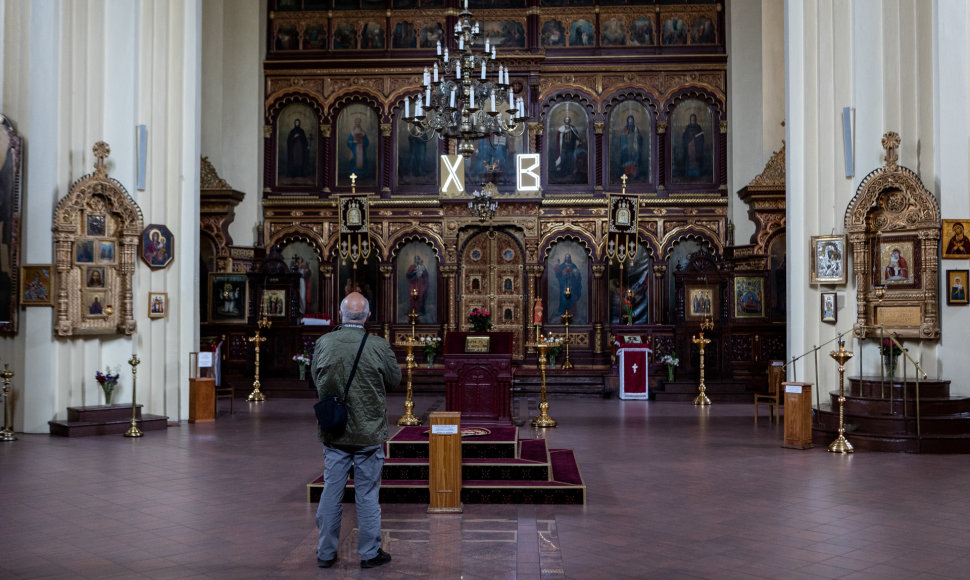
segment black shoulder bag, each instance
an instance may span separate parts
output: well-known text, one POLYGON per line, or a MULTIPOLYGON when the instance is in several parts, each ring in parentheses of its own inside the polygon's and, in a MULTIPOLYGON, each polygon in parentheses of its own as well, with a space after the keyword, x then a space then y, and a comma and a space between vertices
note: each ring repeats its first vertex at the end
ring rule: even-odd
POLYGON ((350 374, 347 381, 342 397, 334 396, 325 397, 314 405, 314 409, 319 425, 324 432, 334 436, 341 436, 346 428, 347 420, 347 409, 345 403, 348 392, 356 372, 361 354, 368 336, 366 329, 361 342, 350 374))

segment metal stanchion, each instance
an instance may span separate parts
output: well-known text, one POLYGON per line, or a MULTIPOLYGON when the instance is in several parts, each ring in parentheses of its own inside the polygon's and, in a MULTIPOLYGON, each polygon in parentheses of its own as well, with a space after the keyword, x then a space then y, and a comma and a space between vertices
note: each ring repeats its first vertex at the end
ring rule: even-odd
POLYGON ((136 413, 136 379, 137 365, 140 364, 140 359, 133 353, 128 363, 132 368, 133 391, 132 393, 132 414, 130 427, 124 434, 125 437, 139 437, 143 436, 142 430, 137 426, 136 413))
POLYGON ((255 349, 255 369, 253 386, 253 390, 248 397, 246 401, 253 402, 262 402, 267 399, 260 389, 260 347, 261 343, 267 341, 266 337, 260 335, 261 330, 270 328, 272 323, 264 315, 257 323, 258 327, 253 337, 248 338, 247 340, 254 343, 255 349))
POLYGON ((712 341, 704 337, 704 330, 713 330, 714 324, 711 318, 706 318, 700 325, 701 330, 698 337, 696 336, 692 337, 692 343, 699 345, 699 374, 700 380, 698 390, 700 391, 693 401, 693 405, 711 405, 711 401, 706 394, 706 389, 704 373, 705 365, 704 352, 705 346, 712 341))
POLYGON ((9 370, 9 365, 5 363, 3 371, 0 371, 0 378, 2 378, 2 391, 4 402, 4 427, 0 433, 0 441, 13 441, 17 440, 13 430, 13 420, 10 408, 10 379, 14 376, 14 372, 9 370))
POLYGON ((541 376, 541 385, 539 409, 540 414, 532 420, 532 425, 541 428, 556 427, 558 422, 548 415, 548 406, 546 384, 546 351, 550 344, 541 340, 535 344, 539 355, 539 365, 541 376))
POLYGON ((835 359, 839 366, 838 370, 840 378, 839 387, 839 434, 836 440, 831 443, 828 448, 828 452, 847 453, 851 453, 854 451, 853 446, 844 438, 844 405, 845 401, 844 390, 844 383, 845 363, 853 356, 853 352, 845 350, 845 341, 840 338, 838 342, 839 350, 830 352, 830 356, 835 359))
MULTIPOLYGON (((411 325, 411 334, 407 338, 405 344, 406 350, 407 380, 406 387, 405 414, 398 419, 397 425, 402 426, 416 426, 422 424, 422 420, 413 414, 413 406, 414 408, 413 395, 412 372, 415 365, 413 349, 416 344, 414 334, 416 322, 420 315, 416 313, 413 307, 408 315, 411 325)), ((416 297, 417 291, 416 289, 412 292, 412 296, 416 297)))

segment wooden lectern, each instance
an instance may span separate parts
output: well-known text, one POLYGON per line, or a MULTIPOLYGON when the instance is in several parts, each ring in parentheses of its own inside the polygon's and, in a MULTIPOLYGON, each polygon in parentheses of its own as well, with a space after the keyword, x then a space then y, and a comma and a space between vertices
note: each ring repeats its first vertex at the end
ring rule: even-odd
POLYGON ((204 422, 211 422, 215 420, 215 378, 200 375, 211 374, 212 364, 212 352, 190 352, 189 357, 189 423, 204 422))
POLYGON ((460 412, 462 423, 466 425, 512 425, 511 411, 512 359, 512 332, 477 333, 473 332, 449 332, 446 336, 444 346, 446 397, 446 410, 460 412))
POLYGON ((428 513, 463 513, 463 507, 461 500, 462 478, 461 435, 461 414, 457 412, 432 412, 429 416, 430 429, 429 440, 429 502, 428 513))
POLYGON ((814 447, 812 434, 811 417, 812 408, 811 403, 812 383, 794 382, 783 382, 782 386, 784 393, 784 441, 782 447, 797 449, 808 449, 814 447))

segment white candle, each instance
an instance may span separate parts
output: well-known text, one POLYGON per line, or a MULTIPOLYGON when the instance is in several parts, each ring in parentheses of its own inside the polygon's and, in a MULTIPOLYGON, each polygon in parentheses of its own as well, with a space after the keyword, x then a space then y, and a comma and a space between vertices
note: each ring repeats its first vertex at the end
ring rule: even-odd
POLYGON ((457 64, 456 69, 456 78, 460 80, 461 79, 462 63, 461 59, 460 59, 457 64))
POLYGON ((487 53, 491 50, 489 50, 490 42, 490 38, 488 37, 486 37, 485 42, 485 53, 487 53))
POLYGON ((436 52, 438 56, 441 56, 442 52, 442 49, 440 40, 438 40, 436 46, 436 52))
POLYGON ((448 63, 449 59, 449 52, 447 48, 447 46, 444 51, 444 62, 447 63, 448 63))
POLYGON ((468 8, 468 0, 464 0, 464 8, 467 12, 468 8))
POLYGON ((496 58, 496 51, 495 47, 492 47, 491 52, 491 57, 494 61, 496 58))
POLYGON ((430 102, 431 90, 429 86, 427 89, 426 87, 425 100, 425 107, 429 107, 430 106, 430 102))
POLYGON ((439 72, 437 63, 434 63, 433 72, 433 80, 436 84, 437 83, 439 79, 439 72))
POLYGON ((131 348, 131 355, 134 356, 136 355, 136 347, 137 337, 136 335, 132 335, 131 348))
POLYGON ((484 59, 481 64, 481 80, 485 81, 486 77, 486 65, 484 59))
POLYGON ((495 95, 494 91, 490 93, 490 107, 492 112, 496 111, 495 110, 495 95))
POLYGON ((416 113, 415 113, 417 117, 421 117, 423 115, 423 111, 422 104, 420 99, 417 99, 416 102, 416 113))
POLYGON ((429 71, 428 67, 425 67, 423 73, 423 86, 427 86, 429 83, 429 71))
POLYGON ((470 93, 470 106, 473 110, 475 107, 475 92, 473 87, 470 93))
POLYGON ((405 102, 405 112, 404 117, 406 118, 410 117, 410 99, 406 97, 405 102))
POLYGON ((450 107, 454 108, 455 104, 455 93, 453 90, 450 94, 450 107))
POLYGON ((459 49, 462 50, 464 49, 464 37, 463 35, 459 37, 459 49))

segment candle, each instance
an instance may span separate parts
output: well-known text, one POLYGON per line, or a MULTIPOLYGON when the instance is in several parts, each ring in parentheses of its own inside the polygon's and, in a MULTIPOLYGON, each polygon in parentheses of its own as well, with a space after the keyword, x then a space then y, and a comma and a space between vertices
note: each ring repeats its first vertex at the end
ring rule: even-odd
POLYGON ((491 58, 494 60, 496 57, 496 51, 495 47, 492 47, 491 52, 491 58))
POLYGON ((438 62, 434 63, 433 72, 433 82, 437 83, 439 80, 439 72, 437 63, 438 62))
POLYGON ((485 53, 488 53, 489 51, 490 42, 490 38, 487 36, 485 40, 485 53))
POLYGON ((481 80, 486 80, 486 64, 484 60, 481 63, 481 80))
POLYGON ((464 37, 463 35, 459 37, 459 50, 464 50, 464 37))
POLYGON ((429 71, 428 67, 424 67, 423 76, 423 86, 425 86, 429 85, 429 71))
POLYGON ((416 110, 415 114, 417 118, 423 116, 423 110, 421 101, 418 97, 418 99, 416 99, 416 110))
POLYGON ((440 40, 438 40, 436 46, 436 51, 438 56, 441 56, 442 52, 442 49, 440 40))
POLYGON ((455 107, 455 92, 451 90, 450 95, 450 107, 453 108, 455 107))
POLYGON ((467 12, 468 8, 468 0, 464 0, 464 8, 467 12))
POLYGON ((449 52, 447 48, 447 46, 444 51, 444 62, 447 63, 448 63, 449 59, 449 52))
POLYGON ((475 92, 473 87, 470 93, 470 106, 473 110, 475 107, 475 92))
POLYGON ((404 117, 409 119, 410 115, 410 99, 406 98, 404 103, 405 105, 405 112, 404 117))
POLYGON ((462 62, 460 58, 459 60, 456 67, 456 78, 460 80, 461 78, 462 62))
POLYGON ((495 95, 494 91, 490 93, 490 107, 492 112, 496 111, 495 110, 495 95))
POLYGON ((425 101, 424 105, 425 107, 429 107, 430 106, 430 102, 431 90, 429 86, 426 90, 425 97, 425 101))

